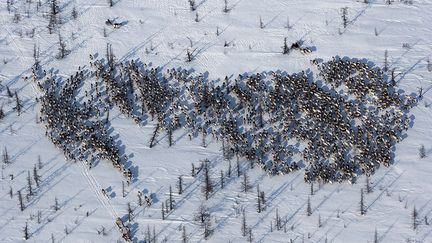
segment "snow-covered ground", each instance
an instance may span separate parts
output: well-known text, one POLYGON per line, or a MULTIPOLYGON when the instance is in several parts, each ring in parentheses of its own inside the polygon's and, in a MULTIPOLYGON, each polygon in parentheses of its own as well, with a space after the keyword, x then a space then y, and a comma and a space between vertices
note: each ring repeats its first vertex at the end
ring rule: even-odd
MULTIPOLYGON (((431 114, 432 93, 426 91, 432 87, 432 72, 428 71, 428 61, 432 56, 432 0, 415 0, 409 5, 396 0, 390 6, 383 0, 369 0, 369 5, 359 0, 228 0, 229 12, 224 13, 224 0, 197 0, 197 11, 191 11, 187 0, 119 0, 110 8, 106 0, 59 0, 62 23, 53 35, 48 33, 49 0, 15 0, 9 14, 6 1, 0 1, 0 103, 7 116, 0 121, 0 149, 6 148, 12 163, 2 166, 0 197, 0 242, 21 242, 27 222, 31 242, 77 242, 115 242, 122 239, 114 218, 126 216, 128 202, 135 211, 131 226, 134 241, 143 242, 147 231, 155 231, 158 241, 181 242, 184 225, 189 242, 245 242, 249 239, 241 234, 242 212, 244 208, 248 227, 252 230, 254 242, 373 242, 376 230, 379 242, 432 242, 432 228, 424 219, 432 217, 432 179, 431 114), (203 199, 201 176, 191 177, 191 163, 198 165, 200 160, 209 159, 213 181, 218 183, 220 171, 228 169, 228 162, 223 159, 220 142, 212 141, 204 149, 199 138, 190 141, 181 129, 174 133, 175 146, 169 147, 166 136, 160 136, 157 146, 149 149, 149 140, 156 124, 150 123, 142 127, 120 114, 112 114, 112 127, 138 171, 138 180, 126 187, 126 196, 122 197, 122 175, 102 161, 89 171, 83 164, 66 161, 62 153, 45 136, 45 127, 35 122, 40 106, 34 99, 41 95, 32 81, 23 79, 31 74, 34 45, 40 47, 40 61, 44 69, 58 71, 60 76, 68 77, 80 67, 89 66, 89 54, 106 55, 106 43, 110 43, 118 60, 139 59, 163 68, 180 67, 195 70, 196 74, 208 72, 209 79, 275 70, 292 73, 314 68, 309 61, 315 58, 330 60, 333 56, 365 58, 383 67, 386 49, 390 69, 396 68, 398 86, 408 94, 418 91, 421 86, 426 93, 422 100, 409 112, 414 118, 413 127, 408 130, 406 138, 396 146, 394 164, 387 168, 380 168, 370 179, 373 191, 365 195, 366 215, 360 215, 360 190, 367 185, 363 176, 353 185, 347 183, 315 185, 315 194, 310 196, 310 185, 304 182, 302 170, 287 175, 270 177, 258 168, 250 169, 247 160, 241 160, 241 170, 248 173, 253 189, 247 193, 241 192, 241 179, 234 175, 226 181, 225 189, 216 186, 216 192, 207 202, 203 199), (211 210, 213 234, 204 241, 203 229, 193 218, 202 203, 211 210), (309 56, 294 52, 284 56, 281 52, 285 36, 290 43, 300 40, 315 49, 309 56), (41 182, 37 188, 32 178, 35 195, 27 199, 27 176, 38 163, 38 155, 42 161, 41 182), (168 199, 171 185, 176 208, 161 220, 161 203, 168 199), (24 105, 23 112, 19 117, 13 109, 16 100, 7 97, 6 86, 18 94, 24 105), (266 210, 258 214, 256 209, 256 185, 266 194, 266 210), (151 207, 138 205, 137 191, 156 196, 151 207), (63 59, 57 59, 59 36, 60 32, 70 53, 63 59), (126 24, 117 30, 106 25, 105 20, 114 18, 126 24), (275 230, 276 209, 286 224, 286 229, 275 230), (348 27, 342 28, 341 10, 348 6, 348 27), (184 194, 178 195, 176 185, 180 174, 184 180, 184 194), (193 62, 186 62, 187 49, 197 50, 193 62), (20 211, 17 193, 21 189, 26 210, 20 211), (418 214, 418 227, 414 231, 412 217, 414 206, 418 214), (426 147, 426 158, 419 159, 419 149, 422 144, 426 147), (312 207, 312 216, 306 215, 308 197, 312 207), (108 198, 101 194, 101 188, 110 188, 108 198), (74 6, 78 14, 77 20, 71 17, 74 6), (20 20, 14 24, 15 11, 20 14, 20 20), (59 204, 60 210, 54 210, 55 197, 59 204), (98 234, 104 226, 106 234, 98 234), (34 28, 34 37, 29 34, 34 28)), ((235 172, 235 159, 232 163, 235 172)))

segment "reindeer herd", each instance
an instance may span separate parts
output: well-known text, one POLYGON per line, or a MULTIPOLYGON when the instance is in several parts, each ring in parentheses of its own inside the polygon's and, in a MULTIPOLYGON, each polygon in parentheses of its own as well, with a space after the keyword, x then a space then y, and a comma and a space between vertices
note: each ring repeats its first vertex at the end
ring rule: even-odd
POLYGON ((354 181, 359 174, 371 174, 381 165, 387 166, 392 163, 394 145, 402 139, 411 122, 408 114, 411 107, 416 104, 416 96, 406 95, 391 82, 380 68, 358 60, 335 58, 327 62, 317 64, 318 72, 315 76, 311 71, 292 74, 274 72, 251 74, 211 81, 201 74, 197 75, 182 68, 163 70, 143 63, 138 60, 116 62, 109 46, 106 59, 97 59, 90 55, 90 68, 78 71, 65 80, 50 74, 34 79, 43 95, 38 99, 41 107, 40 121, 45 125, 46 135, 64 154, 67 159, 85 161, 90 168, 100 160, 110 161, 130 182, 134 176, 126 165, 130 165, 124 151, 120 150, 110 131, 109 112, 115 109, 141 126, 152 120, 155 125, 154 133, 149 142, 150 147, 155 146, 157 135, 167 133, 169 145, 173 145, 172 136, 177 129, 187 130, 189 139, 200 138, 204 147, 210 138, 222 143, 224 156, 229 159, 233 156, 244 157, 253 165, 257 165, 272 175, 288 173, 302 168, 306 169, 304 179, 308 182, 319 180, 326 182, 354 181))

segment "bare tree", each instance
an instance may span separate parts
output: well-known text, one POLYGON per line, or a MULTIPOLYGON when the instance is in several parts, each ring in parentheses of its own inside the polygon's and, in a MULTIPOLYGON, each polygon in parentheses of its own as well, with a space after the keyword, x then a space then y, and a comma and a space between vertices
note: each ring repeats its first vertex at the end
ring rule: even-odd
POLYGON ((38 169, 42 169, 43 167, 42 160, 41 162, 41 157, 42 156, 38 155, 38 169))
POLYGON ((366 211, 364 201, 364 196, 363 187, 361 190, 360 206, 360 211, 361 215, 365 215, 366 213, 366 211))
POLYGON ((50 34, 52 34, 54 31, 56 27, 59 22, 59 15, 58 17, 59 11, 59 7, 57 1, 58 0, 50 0, 50 9, 49 20, 48 29, 50 34))
POLYGON ((259 20, 259 25, 262 30, 263 28, 264 30, 265 26, 262 20, 262 18, 260 15, 259 20))
POLYGON ((74 6, 72 10, 71 15, 73 19, 77 19, 78 15, 78 13, 75 6, 74 6))
POLYGON ((208 200, 213 190, 213 182, 211 181, 209 169, 208 162, 209 162, 207 159, 203 161, 202 166, 204 170, 204 185, 202 189, 203 193, 204 191, 205 199, 208 200))
POLYGON ((422 99, 423 97, 423 93, 424 95, 423 90, 423 88, 421 87, 420 86, 419 91, 418 99, 422 99))
POLYGON ((98 231, 98 234, 100 234, 104 236, 106 236, 107 235, 106 230, 104 226, 102 226, 100 230, 96 230, 98 231))
POLYGON ((211 228, 211 221, 209 220, 205 222, 203 228, 204 226, 204 239, 208 240, 207 239, 209 238, 213 231, 211 228))
POLYGON ((288 30, 292 29, 293 26, 290 24, 290 20, 288 16, 287 18, 286 25, 285 26, 287 29, 288 30))
POLYGON ((242 235, 244 238, 247 234, 248 229, 246 219, 246 214, 244 208, 242 211, 242 220, 241 229, 242 235))
POLYGON ((24 234, 23 238, 24 240, 28 240, 30 236, 29 233, 28 228, 28 224, 26 221, 24 229, 24 234))
POLYGON ((5 116, 4 109, 3 111, 3 106, 0 106, 0 120, 2 120, 5 116))
POLYGON ((248 175, 247 176, 247 172, 244 172, 243 175, 243 180, 241 184, 242 191, 246 193, 251 189, 251 187, 248 175))
POLYGON ((21 212, 22 210, 23 212, 25 208, 24 205, 22 197, 21 190, 19 190, 18 193, 18 198, 21 212))
POLYGON ((145 242, 147 242, 151 243, 152 241, 152 234, 150 230, 150 226, 148 225, 147 224, 147 229, 145 235, 145 242))
POLYGON ((7 10, 10 15, 11 11, 11 8, 13 4, 13 0, 7 0, 6 5, 7 3, 6 7, 7 5, 7 10))
POLYGON ((427 70, 430 72, 432 72, 432 63, 428 57, 427 64, 427 70))
POLYGON ((206 148, 207 144, 206 146, 206 136, 207 134, 204 128, 202 131, 202 147, 206 148))
POLYGON ((228 0, 224 0, 224 5, 223 12, 227 13, 231 10, 230 9, 228 6, 228 0))
POLYGON ((165 212, 168 213, 169 213, 169 202, 168 198, 165 202, 165 212))
POLYGON ((171 122, 168 125, 167 131, 168 135, 168 140, 170 148, 173 144, 173 134, 171 122))
POLYGON ((372 189, 370 183, 370 178, 367 174, 366 176, 366 193, 371 193, 372 191, 372 189))
POLYGON ((282 229, 282 220, 279 214, 278 209, 279 208, 276 208, 275 223, 276 228, 278 231, 282 229))
POLYGON ((55 24, 56 22, 55 17, 54 15, 50 15, 49 23, 47 27, 50 35, 51 34, 54 32, 55 24))
POLYGON ((182 243, 186 243, 188 242, 187 231, 186 233, 186 228, 184 225, 182 228, 182 243))
POLYGON ((172 192, 172 188, 170 184, 169 189, 169 206, 170 210, 173 210, 173 201, 172 192))
POLYGON ((6 147, 4 147, 3 154, 3 163, 6 165, 10 164, 11 162, 8 152, 6 147))
POLYGON ((426 157, 426 153, 425 146, 422 144, 419 149, 419 156, 421 159, 426 157))
POLYGON ((263 212, 262 211, 261 197, 260 192, 259 185, 257 185, 257 212, 259 213, 263 212))
POLYGON ((42 212, 39 210, 38 209, 37 216, 37 223, 40 224, 42 220, 42 212))
POLYGON ((183 192, 183 180, 182 176, 179 176, 178 179, 178 193, 180 196, 183 192))
POLYGON ((395 79, 397 79, 395 78, 401 74, 397 74, 395 73, 396 69, 397 68, 393 68, 391 71, 391 78, 390 82, 391 86, 396 86, 397 84, 395 79))
POLYGON ((249 243, 252 243, 253 241, 253 236, 252 229, 253 228, 249 227, 248 232, 248 239, 247 239, 249 243))
POLYGON ((161 208, 162 220, 165 220, 165 214, 164 207, 164 203, 162 202, 161 208))
POLYGON ((56 57, 59 59, 63 59, 65 57, 69 54, 69 50, 66 49, 66 43, 64 42, 62 37, 60 33, 59 34, 59 49, 58 47, 59 52, 56 57))
POLYGON ((195 169, 196 171, 195 166, 192 162, 191 164, 192 167, 191 172, 191 176, 194 177, 195 177, 196 174, 195 169))
POLYGON ((9 86, 6 86, 7 94, 9 98, 12 98, 13 96, 13 94, 10 89, 9 86))
POLYGON ((310 184, 310 195, 314 195, 314 184, 312 181, 310 184))
POLYGON ((262 211, 264 211, 266 207, 265 206, 266 204, 265 193, 264 191, 260 191, 260 199, 262 211))
POLYGON ((287 39, 285 36, 284 41, 283 50, 283 54, 289 54, 290 49, 289 49, 287 41, 287 39))
POLYGON ((50 6, 51 10, 51 12, 53 15, 57 15, 59 13, 59 9, 60 9, 58 5, 57 0, 51 0, 50 6))
POLYGON ((128 220, 129 222, 133 220, 133 210, 132 210, 130 202, 127 203, 128 220))
POLYGON ((21 19, 21 15, 18 10, 15 10, 13 20, 14 23, 19 23, 21 19))
POLYGON ((240 177, 241 173, 240 164, 238 156, 237 158, 236 166, 237 170, 237 177, 240 177))
POLYGON ((33 177, 37 187, 39 187, 40 180, 40 176, 38 175, 37 168, 36 164, 35 163, 33 170, 33 177))
POLYGON ((211 222, 210 217, 208 221, 205 221, 204 226, 203 224, 204 232, 204 239, 206 239, 207 240, 212 233, 213 231, 211 227, 211 222))
POLYGON ((341 15, 343 27, 344 29, 347 28, 348 24, 348 9, 349 8, 345 7, 341 9, 341 15))
POLYGON ((37 68, 38 68, 39 64, 40 64, 39 60, 40 54, 40 48, 35 44, 34 43, 33 53, 34 63, 34 67, 37 68))
POLYGON ((53 207, 55 211, 56 211, 60 210, 60 206, 57 198, 56 196, 55 199, 54 206, 53 207))
POLYGON ((418 213, 415 206, 414 206, 412 215, 413 223, 413 229, 416 230, 418 225, 418 213))
MULTIPOLYGON (((115 62, 115 57, 113 49, 111 44, 107 43, 106 50, 106 54, 108 65, 111 71, 112 70, 113 70, 115 62)), ((157 132, 159 128, 160 124, 158 123, 156 127, 156 129, 155 133, 157 134, 157 132)), ((153 134, 153 138, 152 137, 153 141, 155 137, 157 135, 153 134)))
POLYGON ((190 8, 191 11, 195 11, 196 9, 196 7, 195 0, 188 0, 190 8))
POLYGON ((195 57, 194 53, 196 49, 192 51, 188 48, 187 51, 186 56, 187 54, 186 62, 192 62, 195 58, 195 57))
POLYGON ((142 193, 143 192, 139 191, 137 197, 138 195, 138 205, 141 206, 143 205, 142 193))
POLYGON ((210 210, 204 205, 202 203, 198 209, 198 211, 195 215, 194 219, 200 223, 200 224, 204 229, 204 238, 206 239, 210 236, 212 232, 211 225, 211 215, 210 210))
POLYGON ((385 50, 384 57, 384 64, 383 71, 386 72, 388 71, 388 50, 385 50))
POLYGON ((222 169, 220 172, 220 181, 221 189, 225 188, 224 187, 224 174, 222 169))
POLYGON ((157 238, 155 226, 153 224, 153 233, 152 242, 155 243, 157 242, 157 238))
POLYGON ((210 216, 210 212, 208 207, 207 207, 203 204, 202 203, 199 207, 197 212, 194 217, 195 221, 200 222, 198 223, 203 224, 210 216))
POLYGON ((38 12, 39 10, 42 5, 42 4, 41 0, 38 0, 36 4, 36 8, 38 12))
POLYGON ((232 169, 231 160, 229 160, 228 171, 227 175, 229 179, 230 177, 231 179, 232 169))
POLYGON ((379 243, 378 234, 377 229, 375 229, 374 236, 374 243, 379 243))
POLYGON ((312 211, 310 197, 308 197, 307 204, 307 209, 306 210, 307 216, 311 216, 312 215, 312 211))
POLYGON ((18 117, 21 113, 22 107, 23 107, 17 93, 17 91, 15 91, 15 96, 16 106, 13 108, 17 111, 18 115, 18 117))
POLYGON ((33 197, 33 191, 31 177, 30 171, 28 171, 27 182, 27 201, 32 195, 33 197))

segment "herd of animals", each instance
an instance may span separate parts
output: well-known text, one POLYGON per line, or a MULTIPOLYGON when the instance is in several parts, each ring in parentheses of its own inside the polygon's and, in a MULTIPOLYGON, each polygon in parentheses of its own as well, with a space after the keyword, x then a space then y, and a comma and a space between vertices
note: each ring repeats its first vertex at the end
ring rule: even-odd
POLYGON ((380 165, 388 166, 392 160, 392 149, 395 143, 399 142, 410 125, 409 110, 417 101, 416 95, 405 95, 402 90, 398 90, 381 69, 357 60, 334 58, 330 61, 317 64, 319 81, 315 81, 311 71, 292 74, 274 72, 251 74, 211 81, 201 74, 196 76, 184 69, 172 69, 162 70, 134 60, 119 63, 115 62, 113 54, 108 51, 107 58, 99 59, 90 56, 90 69, 79 70, 64 81, 46 72, 42 77, 35 75, 35 81, 43 94, 38 100, 41 106, 40 120, 46 126, 46 134, 56 146, 64 152, 66 158, 73 160, 85 160, 90 168, 94 162, 101 160, 111 161, 114 167, 122 171, 129 181, 133 178, 132 171, 124 166, 129 159, 117 146, 109 131, 109 111, 115 108, 141 126, 151 120, 157 125, 149 146, 154 146, 154 140, 157 135, 165 131, 170 139, 176 130, 185 128, 190 139, 201 135, 204 147, 208 139, 221 140, 225 157, 243 157, 272 174, 283 174, 305 167, 305 181, 321 180, 325 182, 352 180, 360 174, 370 174, 380 165))
POLYGON ((317 72, 308 71, 292 74, 272 72, 239 75, 233 78, 226 77, 218 80, 208 80, 206 75, 194 73, 181 68, 164 70, 135 60, 117 62, 109 45, 105 59, 90 55, 90 65, 65 79, 58 77, 52 72, 41 71, 39 66, 33 67, 33 81, 42 94, 36 99, 40 106, 40 115, 37 119, 46 127, 46 136, 62 151, 68 160, 85 161, 90 168, 100 161, 108 161, 123 173, 129 184, 137 175, 131 171, 132 164, 113 137, 109 114, 114 109, 141 126, 150 123, 156 124, 148 146, 157 146, 159 134, 166 133, 169 146, 175 145, 172 138, 175 131, 181 129, 187 132, 189 139, 200 137, 204 148, 210 139, 222 143, 223 156, 228 159, 241 157, 260 167, 271 175, 285 174, 303 168, 305 182, 320 181, 326 183, 346 181, 354 182, 360 174, 372 174, 380 165, 387 166, 392 163, 395 144, 401 140, 412 122, 408 111, 416 104, 418 97, 414 94, 407 95, 378 67, 364 61, 336 57, 327 62, 314 61, 317 72))

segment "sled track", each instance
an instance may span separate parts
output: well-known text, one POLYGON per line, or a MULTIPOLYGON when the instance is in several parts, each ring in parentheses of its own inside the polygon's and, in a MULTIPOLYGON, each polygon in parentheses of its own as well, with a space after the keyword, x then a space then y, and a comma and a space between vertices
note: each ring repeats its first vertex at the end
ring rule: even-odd
POLYGON ((117 213, 109 200, 102 194, 101 189, 102 188, 96 179, 91 173, 87 167, 84 161, 80 161, 79 163, 82 170, 81 171, 82 175, 86 178, 89 184, 93 190, 99 201, 111 215, 112 216, 114 220, 119 217, 117 213))

